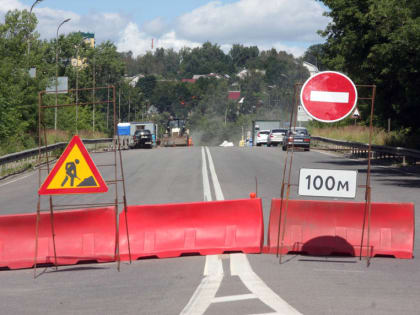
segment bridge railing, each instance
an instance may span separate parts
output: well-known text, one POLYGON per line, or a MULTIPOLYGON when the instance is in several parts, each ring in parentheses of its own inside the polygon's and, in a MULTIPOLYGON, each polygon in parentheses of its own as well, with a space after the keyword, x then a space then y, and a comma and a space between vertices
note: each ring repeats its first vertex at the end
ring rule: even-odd
MULTIPOLYGON (((39 148, 35 148, 9 154, 0 157, 0 179, 7 176, 17 173, 37 165, 37 161, 42 163, 45 161, 38 161, 39 152, 39 148)), ((48 155, 49 158, 54 158, 60 154, 64 150, 68 143, 64 142, 60 142, 50 145, 41 147, 41 152, 44 156, 48 155)), ((112 138, 102 138, 100 139, 87 139, 83 140, 84 143, 88 150, 96 150, 104 144, 112 145, 112 138)))
MULTIPOLYGON (((368 153, 369 145, 363 143, 339 140, 332 139, 314 136, 311 139, 313 144, 319 148, 335 151, 342 151, 350 153, 352 156, 361 158, 368 157, 368 153)), ((420 160, 420 151, 401 147, 392 147, 388 146, 372 145, 371 149, 372 153, 371 159, 389 159, 396 160, 405 165, 410 164, 414 164, 420 160)))

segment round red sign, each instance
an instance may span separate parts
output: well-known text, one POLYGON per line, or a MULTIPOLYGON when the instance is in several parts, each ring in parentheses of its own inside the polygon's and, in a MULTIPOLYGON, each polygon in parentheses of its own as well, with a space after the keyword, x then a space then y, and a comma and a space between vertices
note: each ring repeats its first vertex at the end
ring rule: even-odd
POLYGON ((307 114, 314 119, 323 122, 335 122, 343 119, 353 112, 357 102, 357 90, 355 85, 350 78, 345 75, 338 72, 328 71, 321 72, 309 78, 303 85, 300 96, 302 105, 307 114))

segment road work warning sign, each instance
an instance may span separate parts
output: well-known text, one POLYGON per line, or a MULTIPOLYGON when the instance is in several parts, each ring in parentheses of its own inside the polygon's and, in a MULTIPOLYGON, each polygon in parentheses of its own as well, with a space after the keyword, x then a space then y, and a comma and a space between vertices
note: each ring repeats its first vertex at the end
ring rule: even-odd
POLYGON ((57 194, 61 195, 68 194, 76 194, 99 193, 107 192, 108 188, 106 184, 95 165, 83 143, 79 137, 76 134, 72 139, 38 191, 38 195, 50 195, 57 194))

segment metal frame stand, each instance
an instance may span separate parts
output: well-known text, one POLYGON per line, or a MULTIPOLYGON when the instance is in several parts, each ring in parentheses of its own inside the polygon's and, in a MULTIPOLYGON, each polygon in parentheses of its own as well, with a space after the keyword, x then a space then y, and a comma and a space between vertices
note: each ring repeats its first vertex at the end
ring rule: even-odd
MULTIPOLYGON (((115 259, 117 262, 117 268, 120 272, 120 266, 118 221, 119 205, 122 204, 124 208, 126 221, 126 229, 128 244, 129 259, 131 265, 131 255, 127 217, 127 204, 123 164, 122 159, 120 139, 117 130, 116 105, 116 99, 115 86, 110 85, 105 87, 88 88, 80 89, 71 89, 67 93, 76 93, 76 103, 67 104, 47 105, 43 105, 43 97, 46 92, 44 91, 39 92, 38 125, 39 138, 38 165, 45 163, 44 167, 39 166, 39 187, 41 187, 43 179, 42 171, 47 171, 47 176, 50 172, 50 160, 46 149, 43 157, 42 146, 42 137, 43 135, 45 148, 47 148, 47 144, 46 129, 44 119, 44 110, 52 108, 65 107, 71 107, 75 106, 77 111, 79 106, 106 104, 113 103, 113 109, 114 135, 112 145, 112 151, 114 154, 114 164, 97 165, 97 167, 114 167, 114 179, 104 180, 108 184, 115 185, 115 196, 113 201, 101 203, 75 204, 54 204, 52 196, 48 196, 49 200, 49 209, 41 210, 41 195, 38 195, 37 208, 35 235, 34 274, 34 278, 36 278, 38 249, 39 224, 41 211, 50 211, 51 234, 53 242, 54 254, 54 265, 56 270, 58 269, 55 239, 54 216, 54 210, 65 210, 77 206, 87 208, 94 208, 102 206, 114 206, 116 219, 115 259), (109 92, 108 99, 83 103, 78 103, 78 91, 91 91, 94 93, 99 90, 105 90, 112 89, 112 100, 109 99, 109 92), (123 192, 122 201, 119 201, 118 190, 118 183, 122 183, 122 190, 123 192), (120 177, 118 173, 118 160, 119 158, 120 177)), ((76 120, 76 130, 78 129, 76 120)))
MULTIPOLYGON (((357 88, 370 88, 372 92, 369 97, 359 97, 358 100, 371 100, 371 105, 369 135, 368 163, 367 170, 366 185, 358 185, 359 188, 365 188, 365 204, 364 217, 362 225, 362 231, 359 260, 361 260, 362 254, 362 250, 364 246, 364 239, 366 220, 367 217, 367 235, 366 246, 367 250, 366 259, 367 267, 369 267, 371 258, 370 241, 371 208, 371 156, 373 129, 373 121, 374 107, 376 92, 376 85, 356 85, 357 88)), ((280 207, 278 227, 276 255, 279 259, 279 263, 282 264, 282 252, 284 245, 284 240, 286 229, 288 202, 289 202, 291 186, 299 186, 291 183, 291 172, 293 164, 294 148, 294 142, 292 142, 290 159, 288 167, 289 150, 286 150, 286 157, 285 155, 280 196, 280 207), (286 191, 286 199, 284 200, 285 189, 286 191), (286 182, 286 174, 288 171, 287 180, 286 182), (284 216, 283 223, 282 222, 282 217, 284 216), (284 208, 284 214, 283 213, 283 206, 284 208)), ((294 96, 293 105, 291 110, 290 125, 296 128, 297 114, 297 109, 299 102, 299 93, 303 83, 296 83, 294 86, 294 96)))

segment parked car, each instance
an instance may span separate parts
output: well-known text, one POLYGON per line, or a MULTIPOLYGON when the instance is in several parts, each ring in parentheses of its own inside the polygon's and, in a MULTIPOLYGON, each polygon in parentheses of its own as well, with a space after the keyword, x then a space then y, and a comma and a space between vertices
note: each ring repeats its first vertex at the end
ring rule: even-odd
POLYGON ((280 144, 281 145, 283 144, 283 140, 285 135, 287 131, 287 129, 272 129, 267 138, 267 146, 276 146, 280 144))
POLYGON ((152 134, 151 134, 150 130, 144 129, 140 129, 142 130, 136 130, 133 137, 134 147, 136 148, 140 148, 140 147, 144 148, 145 147, 152 148, 153 144, 152 134))
POLYGON ((294 129, 289 129, 287 132, 287 136, 285 136, 285 139, 282 147, 283 151, 285 151, 292 146, 296 148, 303 148, 305 152, 310 150, 310 144, 311 140, 310 135, 307 129, 303 127, 297 127, 294 129))
POLYGON ((262 144, 267 144, 267 138, 270 132, 270 130, 262 130, 257 133, 256 141, 256 145, 259 146, 264 145, 262 144))

